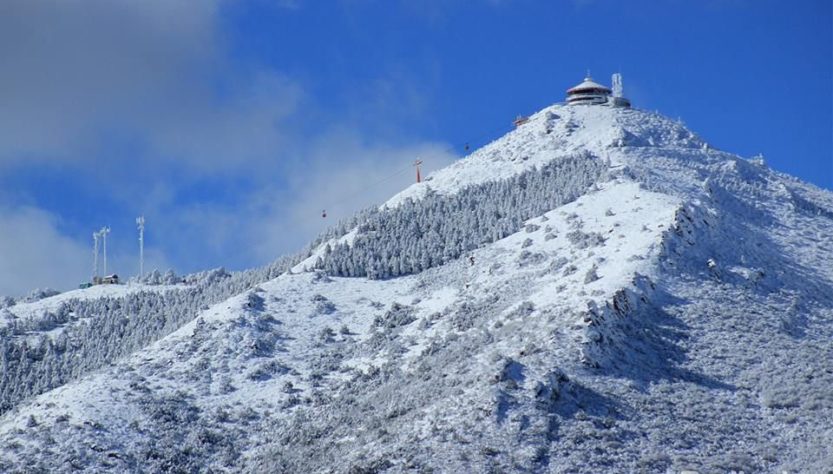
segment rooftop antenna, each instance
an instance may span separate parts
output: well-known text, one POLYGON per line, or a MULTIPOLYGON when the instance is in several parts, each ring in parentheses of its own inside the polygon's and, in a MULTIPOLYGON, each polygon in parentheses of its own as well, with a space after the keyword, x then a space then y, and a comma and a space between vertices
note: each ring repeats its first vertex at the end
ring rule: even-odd
POLYGON ((416 182, 419 183, 421 182, 421 176, 420 167, 423 162, 422 160, 418 159, 416 159, 413 165, 414 166, 416 167, 416 182))
POLYGON ((139 232, 139 279, 143 278, 143 269, 144 257, 143 255, 144 239, 145 219, 143 215, 136 218, 136 222, 139 232))
POLYGON ((103 271, 105 276, 107 276, 107 236, 111 230, 109 227, 105 226, 99 232, 103 240, 103 271))
POLYGON ((98 266, 99 244, 99 236, 100 236, 98 232, 93 232, 92 236, 93 236, 94 243, 93 252, 94 256, 93 263, 93 281, 97 280, 98 274, 98 266))
POLYGON ((624 97, 623 92, 623 86, 622 77, 621 73, 614 73, 611 80, 612 82, 612 95, 616 98, 620 98, 624 97))

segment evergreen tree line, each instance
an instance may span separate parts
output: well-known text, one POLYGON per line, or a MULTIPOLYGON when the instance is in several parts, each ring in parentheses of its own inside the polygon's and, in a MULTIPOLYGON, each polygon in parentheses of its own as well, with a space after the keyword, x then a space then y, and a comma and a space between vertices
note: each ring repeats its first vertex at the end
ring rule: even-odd
POLYGON ((283 257, 266 266, 239 272, 228 272, 222 268, 191 274, 181 279, 152 273, 143 280, 147 285, 183 281, 187 284, 180 289, 164 291, 141 291, 121 297, 104 297, 96 299, 74 299, 66 301, 53 311, 45 311, 37 317, 18 319, 9 309, 17 303, 8 297, 0 311, 0 415, 26 399, 62 385, 134 352, 166 336, 192 320, 207 307, 241 293, 278 276, 309 256, 324 242, 341 237, 354 228, 373 211, 365 210, 327 229, 297 254, 283 257))
POLYGON ((283 273, 312 252, 308 249, 294 257, 285 257, 267 266, 246 271, 230 273, 221 268, 190 275, 184 279, 191 283, 180 288, 164 291, 140 291, 120 297, 105 297, 94 299, 71 299, 61 304, 56 310, 46 311, 37 317, 18 319, 8 309, 0 311, 0 319, 6 323, 0 330, 0 413, 4 413, 25 399, 62 385, 157 341, 194 319, 201 310, 250 289, 283 273))
POLYGON ((374 279, 382 279, 416 273, 457 258, 467 252, 519 231, 524 221, 576 199, 606 175, 609 164, 586 152, 557 159, 540 168, 535 168, 510 178, 470 186, 453 195, 442 195, 431 190, 420 200, 409 199, 397 207, 365 212, 354 242, 326 246, 324 255, 316 262, 316 267, 332 275, 353 277, 362 276, 374 279))
POLYGON ((188 284, 177 290, 135 292, 122 297, 68 300, 55 310, 45 312, 38 317, 17 319, 8 308, 0 311, 0 412, 4 413, 27 398, 55 388, 128 355, 164 337, 195 318, 199 312, 211 305, 248 290, 283 273, 308 256, 321 244, 338 238, 357 227, 360 233, 352 245, 337 245, 328 249, 317 265, 333 275, 385 278, 418 272, 458 257, 465 252, 518 231, 524 221, 577 198, 605 174, 607 164, 587 153, 561 158, 539 169, 534 169, 509 179, 472 186, 452 196, 443 196, 431 191, 423 200, 409 200, 395 208, 365 210, 327 230, 296 255, 282 258, 264 267, 230 274, 221 268, 184 277, 188 284))

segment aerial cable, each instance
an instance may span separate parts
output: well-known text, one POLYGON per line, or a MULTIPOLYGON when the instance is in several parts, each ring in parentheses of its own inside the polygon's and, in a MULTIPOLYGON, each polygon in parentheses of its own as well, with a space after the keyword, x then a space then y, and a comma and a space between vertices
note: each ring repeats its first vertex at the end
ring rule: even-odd
MULTIPOLYGON (((372 189, 404 173, 414 166, 414 163, 398 169, 389 175, 365 185, 353 192, 347 194, 343 196, 335 202, 328 206, 322 207, 321 218, 327 218, 328 214, 327 210, 354 200, 359 195, 365 194, 367 190, 372 189)), ((504 125, 492 131, 481 134, 468 141, 452 145, 452 150, 457 150, 462 149, 467 156, 477 144, 491 137, 498 136, 507 129, 504 125)), ((493 139, 488 142, 495 141, 493 139)))
POLYGON ((496 136, 499 138, 502 134, 506 132, 506 126, 502 126, 491 131, 480 134, 473 137, 469 140, 452 145, 453 149, 457 150, 462 149, 467 155, 473 150, 482 146, 483 145, 477 145, 487 140, 487 144, 498 138, 488 139, 496 136))
POLYGON ((350 202, 360 195, 365 193, 370 189, 372 189, 398 176, 403 174, 411 169, 413 165, 409 163, 408 165, 398 169, 392 173, 370 183, 365 185, 360 188, 341 196, 338 200, 332 203, 329 206, 322 208, 322 218, 327 218, 327 210, 350 202))
MULTIPOLYGON (((386 176, 361 187, 352 192, 346 194, 330 205, 322 208, 321 214, 321 218, 328 218, 328 210, 350 202, 360 195, 364 194, 370 189, 372 189, 404 173, 413 167, 416 162, 410 164, 397 169, 397 170, 386 176)), ((506 131, 506 127, 502 126, 491 131, 480 134, 474 137, 474 140, 465 141, 452 146, 452 150, 457 150, 462 149, 467 156, 478 144, 491 137, 500 136, 501 133, 506 131)), ((488 141, 490 144, 496 138, 488 141)))

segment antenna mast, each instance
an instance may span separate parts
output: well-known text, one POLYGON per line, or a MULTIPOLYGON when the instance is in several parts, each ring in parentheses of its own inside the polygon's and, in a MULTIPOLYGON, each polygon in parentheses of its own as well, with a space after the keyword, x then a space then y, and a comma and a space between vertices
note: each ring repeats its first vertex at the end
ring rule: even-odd
POLYGON ((612 95, 616 98, 620 98, 624 97, 623 92, 623 87, 622 76, 619 72, 612 75, 612 95))
POLYGON ((420 184, 421 180, 420 166, 423 162, 422 160, 418 159, 416 159, 413 165, 414 166, 416 167, 416 182, 420 184))
POLYGON ((97 280, 98 274, 98 266, 99 244, 99 232, 93 232, 92 237, 93 235, 94 243, 93 252, 94 256, 93 263, 93 281, 97 280))
POLYGON ((143 271, 144 255, 143 257, 144 238, 145 220, 144 216, 141 216, 136 219, 136 223, 138 227, 139 233, 139 279, 143 278, 143 271))
POLYGON ((110 232, 110 228, 106 226, 100 230, 100 234, 103 240, 103 271, 105 276, 107 276, 107 236, 110 232))

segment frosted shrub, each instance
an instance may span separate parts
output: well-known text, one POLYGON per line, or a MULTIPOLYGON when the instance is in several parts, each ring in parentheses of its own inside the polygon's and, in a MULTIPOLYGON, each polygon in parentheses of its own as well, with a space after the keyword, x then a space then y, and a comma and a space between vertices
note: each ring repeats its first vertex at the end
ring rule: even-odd
POLYGON ((58 291, 50 288, 46 288, 44 289, 36 289, 31 292, 24 298, 24 302, 30 303, 34 302, 53 296, 60 294, 58 291))
POLYGON ((474 327, 475 322, 479 315, 479 313, 471 304, 465 303, 460 305, 458 309, 450 315, 449 322, 451 327, 459 331, 465 331, 474 327))
POLYGON ((253 311, 261 311, 264 309, 265 299, 257 293, 253 291, 247 295, 245 305, 246 308, 253 311))
POLYGON ((332 328, 328 327, 324 327, 321 331, 319 335, 320 340, 325 343, 334 342, 335 332, 332 328))
POLYGON ((585 249, 591 247, 600 246, 604 244, 605 240, 604 236, 597 232, 586 233, 578 229, 577 229, 566 234, 567 239, 575 246, 580 249, 585 249))
POLYGON ((321 294, 317 294, 313 296, 312 300, 315 305, 315 313, 318 314, 325 315, 334 313, 336 310, 336 306, 329 300, 321 294))
POLYGON ((514 312, 513 310, 513 315, 521 317, 526 317, 533 313, 535 309, 534 303, 530 301, 523 301, 518 307, 514 312))
POLYGON ((176 284, 181 283, 182 279, 176 276, 175 272, 171 269, 169 269, 162 278, 162 282, 167 285, 172 285, 176 284))
MULTIPOLYGON (((183 282, 190 284, 214 285, 233 276, 222 267, 209 270, 188 275, 189 276, 183 278, 183 282)), ((158 271, 155 271, 157 275, 157 280, 161 280, 161 276, 158 275, 158 271)))
POLYGON ((594 264, 587 272, 585 275, 584 282, 586 284, 599 280, 600 278, 597 273, 598 267, 594 264))
POLYGON ((559 257, 556 259, 552 260, 548 267, 548 272, 552 273, 556 273, 568 263, 568 260, 564 257, 559 257))
POLYGON ((761 394, 761 402, 763 406, 773 409, 781 409, 798 407, 800 400, 798 392, 794 387, 770 387, 761 394))
POLYGON ((252 343, 251 348, 251 355, 258 357, 268 357, 274 352, 276 343, 277 335, 270 333, 268 333, 256 338, 252 343))
POLYGON ((160 285, 162 282, 162 275, 157 268, 144 276, 142 282, 148 285, 160 285))
POLYGON ((537 252, 531 252, 527 250, 523 250, 520 254, 518 258, 518 262, 519 266, 524 267, 530 265, 539 264, 547 258, 544 254, 537 252))
POLYGON ((393 303, 390 309, 380 316, 378 316, 374 319, 373 324, 376 327, 391 329, 409 324, 416 320, 413 308, 397 303, 393 303))
POLYGON ((15 299, 8 296, 4 296, 0 297, 0 309, 8 308, 14 306, 16 303, 15 299))
POLYGON ((275 360, 270 360, 263 363, 256 367, 257 368, 247 375, 250 380, 261 381, 270 380, 275 374, 284 374, 289 372, 289 368, 285 367, 275 360))
POLYGON ((273 325, 279 323, 272 315, 267 313, 264 313, 259 315, 255 318, 254 325, 257 330, 262 331, 270 331, 273 325))
POLYGON ((220 382, 220 392, 223 394, 228 394, 233 392, 238 389, 232 384, 232 380, 228 375, 223 376, 220 382))
POLYGON ((333 281, 329 278, 326 273, 319 270, 318 271, 314 271, 312 277, 311 281, 314 283, 328 283, 333 281))

